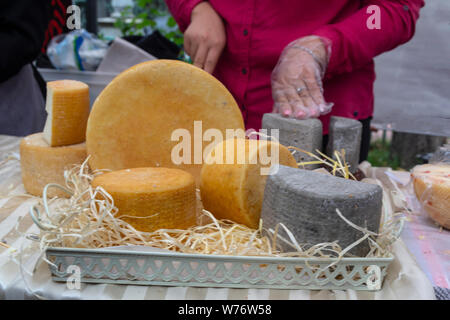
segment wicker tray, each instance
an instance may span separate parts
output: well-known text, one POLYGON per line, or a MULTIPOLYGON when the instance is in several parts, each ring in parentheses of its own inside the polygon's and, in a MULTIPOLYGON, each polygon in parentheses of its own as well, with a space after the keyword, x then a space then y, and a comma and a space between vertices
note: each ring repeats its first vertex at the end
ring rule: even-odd
POLYGON ((77 268, 80 282, 93 283, 106 283, 144 285, 175 286, 255 288, 292 289, 347 289, 373 291, 380 290, 389 265, 393 261, 393 257, 385 258, 343 258, 335 265, 327 268, 335 259, 280 258, 276 257, 251 257, 216 255, 190 254, 167 252, 144 252, 121 250, 58 248, 48 248, 46 252, 47 259, 55 265, 49 264, 53 280, 59 282, 67 282, 74 274, 74 265, 77 268))

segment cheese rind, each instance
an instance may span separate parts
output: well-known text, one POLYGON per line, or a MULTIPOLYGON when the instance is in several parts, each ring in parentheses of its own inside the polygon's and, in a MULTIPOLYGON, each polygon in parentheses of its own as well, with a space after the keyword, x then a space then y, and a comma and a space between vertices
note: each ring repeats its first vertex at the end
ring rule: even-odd
POLYGON ((139 231, 150 232, 163 228, 170 229, 185 229, 196 224, 196 200, 195 181, 193 176, 187 172, 178 169, 166 168, 131 168, 110 172, 95 177, 91 184, 93 188, 101 186, 114 198, 114 204, 118 209, 117 217, 130 224, 139 231))
POLYGON ((447 229, 450 229, 450 165, 444 164, 426 164, 417 166, 413 169, 412 174, 414 189, 418 200, 422 203, 423 207, 430 217, 440 225, 447 229))
POLYGON ((85 137, 88 115, 89 117, 89 89, 88 85, 82 82, 73 80, 59 80, 55 81, 47 82, 47 93, 46 104, 47 118, 43 133, 45 139, 50 146, 63 146, 81 143, 85 141, 85 137))
MULTIPOLYGON (((308 247, 321 243, 337 241, 338 245, 343 249, 361 239, 361 232, 351 226, 337 215, 337 207, 347 219, 356 225, 361 226, 374 233, 378 233, 381 219, 383 190, 380 186, 334 176, 329 173, 325 174, 301 169, 297 169, 281 166, 276 175, 269 176, 266 185, 261 217, 263 221, 265 229, 274 229, 281 223, 286 226, 299 244, 308 247)), ((365 257, 370 250, 369 240, 365 240, 351 249, 349 253, 361 257, 365 257)), ((283 252, 296 251, 293 246, 281 241, 277 244, 283 252)))
MULTIPOLYGON (((27 192, 33 195, 42 196, 42 192, 45 186, 50 183, 55 183, 65 186, 64 170, 69 168, 73 165, 81 164, 87 158, 85 143, 77 144, 69 146, 54 147, 50 147, 48 143, 43 139, 43 133, 36 133, 23 138, 20 144, 20 158, 23 184, 27 192)), ((68 194, 55 188, 50 188, 48 191, 48 197, 69 197, 68 194)))
MULTIPOLYGON (((192 173, 198 180, 202 163, 194 163, 194 138, 199 139, 202 144, 202 136, 194 136, 194 121, 201 121, 201 131, 204 132, 209 129, 218 129, 225 138, 226 129, 244 129, 244 123, 239 107, 230 92, 213 76, 194 66, 180 61, 168 60, 155 60, 136 65, 120 74, 103 90, 94 103, 88 121, 86 136, 87 149, 90 156, 89 163, 92 169, 108 169, 115 170, 139 167, 165 167, 182 169, 192 173), (175 164, 172 158, 172 151, 181 141, 171 136, 178 130, 189 133, 190 156, 189 163, 175 164)), ((207 147, 208 143, 203 143, 202 149, 207 147)))
POLYGON ((268 157, 272 156, 271 146, 278 146, 279 154, 278 164, 298 168, 294 157, 285 146, 272 142, 264 140, 234 139, 225 141, 216 145, 207 156, 206 163, 202 166, 200 187, 203 206, 217 218, 222 219, 228 219, 254 228, 258 228, 267 175, 262 174, 261 169, 270 167, 270 163, 261 160, 262 152, 267 152, 268 157), (227 162, 227 157, 234 160, 227 162), (212 158, 216 159, 214 164, 212 158))

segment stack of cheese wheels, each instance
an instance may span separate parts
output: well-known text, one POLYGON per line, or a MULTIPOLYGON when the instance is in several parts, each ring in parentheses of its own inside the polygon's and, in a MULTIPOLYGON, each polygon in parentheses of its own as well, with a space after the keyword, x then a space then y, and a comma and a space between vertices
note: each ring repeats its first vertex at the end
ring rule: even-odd
MULTIPOLYGON (((86 158, 85 133, 89 111, 89 89, 87 85, 79 81, 67 80, 60 80, 47 83, 46 109, 48 114, 43 133, 36 133, 24 138, 20 145, 22 179, 27 193, 42 197, 42 192, 45 186, 50 183, 65 185, 64 170, 69 168, 73 165, 81 164, 86 158)), ((47 196, 69 197, 70 195, 56 188, 50 188, 47 196)))
POLYGON ((202 162, 202 153, 207 144, 203 144, 203 134, 209 129, 215 129, 225 137, 226 129, 244 129, 244 123, 239 107, 230 93, 220 82, 211 75, 197 67, 180 61, 168 60, 155 60, 136 65, 118 75, 99 95, 93 105, 88 121, 86 136, 87 151, 90 156, 89 162, 91 169, 105 169, 116 170, 140 167, 164 167, 181 169, 192 173, 198 183, 202 162), (186 147, 180 153, 173 152, 181 143, 186 147), (183 159, 174 159, 181 155, 183 159))
POLYGON ((297 164, 295 159, 286 147, 275 142, 264 140, 230 139, 217 144, 208 155, 202 168, 200 188, 202 201, 204 208, 212 213, 218 219, 228 219, 252 228, 258 228, 266 179, 271 167, 275 169, 277 164, 297 168, 297 164))
POLYGON ((139 231, 150 232, 163 228, 168 229, 185 229, 196 224, 196 194, 194 177, 189 173, 178 169, 168 168, 134 168, 120 170, 107 173, 95 177, 92 183, 93 188, 100 186, 106 190, 112 197, 115 205, 118 209, 117 217, 127 222, 139 231))
POLYGON ((426 164, 417 166, 413 169, 412 174, 415 192, 417 197, 430 217, 440 225, 447 229, 450 229, 450 165, 446 164, 426 164))

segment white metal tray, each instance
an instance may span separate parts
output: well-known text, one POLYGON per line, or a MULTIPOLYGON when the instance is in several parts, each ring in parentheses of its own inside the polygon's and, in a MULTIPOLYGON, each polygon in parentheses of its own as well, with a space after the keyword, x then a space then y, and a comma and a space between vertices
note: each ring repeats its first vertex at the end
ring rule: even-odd
POLYGON ((337 259, 314 258, 294 258, 233 256, 219 255, 189 254, 170 252, 142 252, 123 250, 93 249, 63 248, 47 248, 46 253, 47 259, 54 264, 49 264, 53 281, 64 282, 73 276, 74 265, 77 268, 80 282, 170 286, 219 287, 253 288, 294 289, 347 289, 372 291, 381 289, 382 283, 393 257, 385 258, 343 258, 333 266, 329 267, 337 259))

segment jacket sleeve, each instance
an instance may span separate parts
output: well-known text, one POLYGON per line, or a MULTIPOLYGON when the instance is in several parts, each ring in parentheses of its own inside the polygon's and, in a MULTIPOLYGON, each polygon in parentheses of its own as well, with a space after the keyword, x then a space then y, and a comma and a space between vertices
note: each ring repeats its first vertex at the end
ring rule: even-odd
POLYGON ((192 11, 195 6, 205 0, 165 0, 166 3, 170 11, 178 25, 181 31, 184 32, 190 24, 192 11))
POLYGON ((0 82, 7 80, 18 72, 25 65, 33 61, 39 54, 44 38, 49 19, 49 0, 27 0, 25 1, 6 1, 1 5, 0 20, 0 42, 1 46, 0 55, 0 82))
POLYGON ((350 72, 371 62, 374 57, 384 52, 391 50, 400 45, 408 41, 413 37, 415 30, 415 24, 419 16, 420 8, 424 6, 424 0, 365 0, 361 9, 343 20, 334 24, 326 25, 312 33, 331 41, 331 54, 326 77, 328 78, 333 75, 350 72), (371 11, 369 6, 377 6, 376 10, 380 13, 379 25, 379 29, 368 27, 368 19, 377 11, 371 11))

